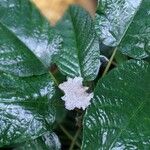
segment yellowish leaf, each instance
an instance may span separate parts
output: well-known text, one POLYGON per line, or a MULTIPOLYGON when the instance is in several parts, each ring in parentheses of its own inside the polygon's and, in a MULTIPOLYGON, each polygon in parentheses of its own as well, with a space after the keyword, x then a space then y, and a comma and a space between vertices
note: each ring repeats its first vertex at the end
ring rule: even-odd
POLYGON ((62 17, 64 13, 71 4, 75 4, 79 5, 83 7, 90 12, 90 13, 93 17, 95 11, 94 6, 94 0, 32 0, 33 2, 45 17, 50 21, 52 25, 55 25, 58 20, 62 17))

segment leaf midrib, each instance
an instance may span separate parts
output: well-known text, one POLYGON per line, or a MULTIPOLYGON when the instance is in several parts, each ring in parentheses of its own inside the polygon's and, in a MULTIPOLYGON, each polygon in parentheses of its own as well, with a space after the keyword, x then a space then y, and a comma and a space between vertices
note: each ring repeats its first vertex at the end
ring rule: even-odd
MULTIPOLYGON (((76 31, 74 22, 71 11, 71 8, 69 8, 69 13, 71 21, 72 27, 74 34, 75 43, 76 47, 76 50, 78 62, 80 72, 80 76, 82 76, 81 61, 80 63, 79 54, 79 50, 80 52, 78 45, 78 44, 77 40, 78 42, 76 34, 77 32, 76 31)), ((76 15, 78 15, 77 12, 76 15)))

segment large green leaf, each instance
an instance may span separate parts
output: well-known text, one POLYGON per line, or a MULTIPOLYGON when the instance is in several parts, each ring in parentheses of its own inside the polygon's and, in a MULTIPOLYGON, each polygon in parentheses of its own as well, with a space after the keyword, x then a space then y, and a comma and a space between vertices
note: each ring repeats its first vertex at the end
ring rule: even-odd
POLYGON ((48 133, 50 132, 47 133, 40 137, 34 140, 30 141, 27 141, 25 144, 21 144, 23 145, 19 147, 14 150, 60 150, 61 146, 60 142, 57 135, 54 133, 48 133))
POLYGON ((54 84, 49 75, 45 74, 40 76, 27 77, 23 78, 19 78, 3 72, 0 72, 0 147, 4 146, 5 145, 18 143, 23 141, 27 139, 27 140, 36 138, 42 134, 47 131, 47 127, 49 126, 50 127, 55 120, 55 107, 53 107, 51 99, 52 99, 55 93, 55 89, 54 84))
POLYGON ((59 22, 57 26, 57 30, 59 31, 63 38, 63 49, 61 50, 61 54, 57 59, 58 61, 56 62, 61 70, 64 74, 72 77, 75 76, 81 76, 87 80, 92 80, 97 76, 100 65, 100 60, 99 43, 98 39, 96 35, 94 27, 93 20, 90 15, 86 11, 79 7, 72 6, 67 12, 64 18, 59 22))
POLYGON ((45 72, 52 62, 52 58, 56 55, 59 50, 62 39, 54 30, 44 18, 40 14, 34 6, 27 0, 4 0, 6 1, 1 0, 0 3, 0 70, 6 71, 21 76, 26 76, 36 74, 41 74, 45 72))
POLYGON ((83 142, 82 149, 87 150, 106 150, 131 149, 146 150, 150 149, 150 108, 149 110, 150 102, 150 64, 143 61, 130 61, 123 64, 100 80, 94 92, 94 97, 91 105, 88 109, 85 115, 84 120, 84 127, 83 142))
POLYGON ((147 51, 150 51, 150 7, 149 0, 100 0, 98 6, 98 8, 96 20, 96 29, 103 43, 110 46, 118 46, 119 44, 119 50, 131 57, 138 58, 143 58, 147 56, 147 51))

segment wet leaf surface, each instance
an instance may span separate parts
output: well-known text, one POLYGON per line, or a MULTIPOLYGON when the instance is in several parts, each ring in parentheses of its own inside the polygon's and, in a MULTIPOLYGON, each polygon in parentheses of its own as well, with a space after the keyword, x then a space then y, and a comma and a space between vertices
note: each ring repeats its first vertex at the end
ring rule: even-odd
POLYGON ((100 65, 100 56, 99 43, 98 38, 95 32, 93 21, 93 20, 89 14, 84 10, 82 8, 73 6, 69 9, 64 17, 58 24, 56 27, 60 34, 62 35, 63 39, 63 47, 58 58, 56 63, 62 72, 66 75, 72 77, 77 76, 81 76, 86 80, 93 80, 97 76, 100 65))
POLYGON ((96 150, 101 149, 109 149, 113 150, 120 149, 150 149, 150 117, 149 119, 150 113, 149 107, 150 103, 150 64, 143 61, 133 61, 133 60, 119 66, 119 67, 110 72, 110 73, 100 80, 95 90, 95 95, 91 106, 88 108, 84 118, 83 144, 82 147, 83 150, 92 149, 96 150))
POLYGON ((57 135, 54 133, 48 133, 50 132, 47 133, 40 137, 32 141, 28 141, 24 144, 21 144, 23 145, 13 150, 60 150, 61 146, 60 142, 57 135))
POLYGON ((1 48, 0 55, 0 69, 20 76, 29 76, 35 74, 42 74, 48 69, 52 62, 53 57, 57 54, 61 46, 62 39, 61 38, 49 24, 33 5, 27 0, 14 0, 12 1, 6 0, 4 1, 0 1, 0 33, 1 31, 0 38, 0 50, 1 48))
POLYGON ((0 138, 0 147, 11 144, 19 143, 24 141, 28 139, 28 140, 33 139, 39 136, 48 130, 50 130, 50 126, 54 123, 55 119, 55 108, 51 103, 53 97, 55 93, 55 89, 54 84, 49 75, 47 74, 43 74, 45 75, 31 77, 21 78, 8 74, 1 72, 0 73, 0 138))
POLYGON ((150 10, 149 0, 131 0, 133 1, 125 0, 116 0, 112 2, 111 0, 102 0, 104 1, 99 1, 98 8, 97 7, 96 28, 97 32, 99 35, 104 44, 108 45, 109 46, 118 46, 118 49, 123 52, 122 53, 134 58, 140 58, 138 59, 144 58, 148 56, 148 52, 150 48, 150 12, 149 14, 150 10))

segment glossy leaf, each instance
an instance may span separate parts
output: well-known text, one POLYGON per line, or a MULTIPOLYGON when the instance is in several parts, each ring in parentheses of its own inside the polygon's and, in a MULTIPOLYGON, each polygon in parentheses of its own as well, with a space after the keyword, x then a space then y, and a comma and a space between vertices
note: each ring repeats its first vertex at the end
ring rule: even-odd
POLYGON ((16 74, 20 76, 26 76, 36 74, 41 74, 45 72, 46 70, 42 64, 27 47, 21 42, 9 31, 8 31, 6 27, 1 24, 0 25, 0 70, 4 70, 2 71, 13 73, 11 74, 16 74))
POLYGON ((41 74, 45 72, 48 68, 52 62, 52 58, 57 54, 61 45, 62 39, 54 30, 44 18, 31 3, 29 0, 14 0, 12 1, 8 0, 0 1, 0 58, 0 70, 5 71, 21 76, 27 76, 35 74, 41 74))
POLYGON ((84 120, 83 142, 82 149, 85 150, 89 149, 90 150, 95 149, 93 150, 107 149, 111 150, 124 149, 139 149, 143 150, 146 149, 150 149, 150 108, 149 110, 150 103, 150 64, 143 61, 130 61, 121 65, 117 68, 110 72, 110 73, 100 80, 94 92, 94 98, 91 105, 88 109, 85 115, 84 120))
POLYGON ((61 146, 61 144, 59 140, 57 135, 54 133, 48 133, 50 132, 47 133, 40 137, 32 141, 27 141, 26 143, 19 147, 13 150, 60 150, 61 146))
POLYGON ((71 7, 68 11, 63 19, 64 20, 61 20, 57 26, 57 29, 62 36, 63 38, 63 48, 61 51, 61 55, 57 58, 57 62, 56 62, 60 69, 65 75, 73 77, 76 76, 81 76, 85 79, 88 80, 92 80, 97 76, 100 65, 100 56, 98 39, 95 32, 94 27, 93 21, 90 15, 86 11, 79 7, 71 7))
POLYGON ((53 97, 55 93, 55 89, 54 84, 49 75, 47 74, 46 74, 39 76, 20 78, 7 74, 3 72, 0 72, 0 147, 1 147, 5 145, 13 144, 36 138, 42 134, 47 131, 47 127, 49 126, 48 130, 50 127, 54 122, 55 120, 55 107, 51 104, 51 100, 53 97))
POLYGON ((109 46, 118 46, 118 49, 128 56, 136 58, 143 58, 149 55, 146 52, 150 50, 150 12, 149 14, 150 9, 149 0, 121 0, 123 1, 117 0, 112 1, 110 0, 101 0, 103 1, 99 1, 96 20, 96 29, 103 43, 109 46))

